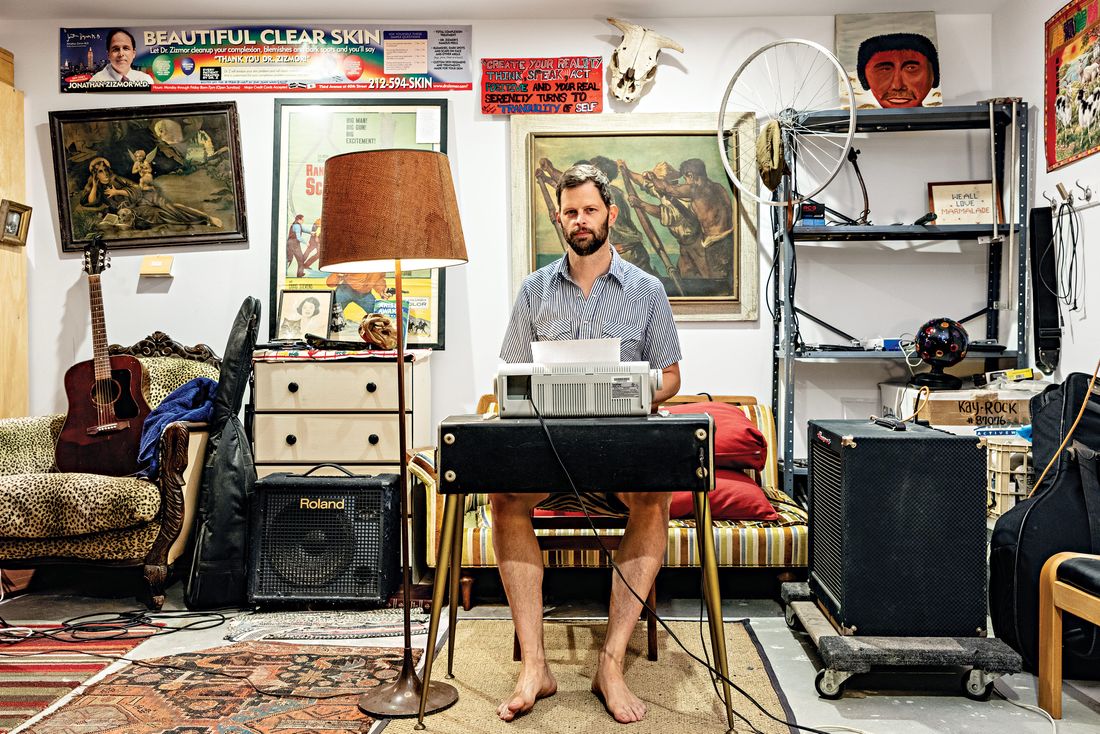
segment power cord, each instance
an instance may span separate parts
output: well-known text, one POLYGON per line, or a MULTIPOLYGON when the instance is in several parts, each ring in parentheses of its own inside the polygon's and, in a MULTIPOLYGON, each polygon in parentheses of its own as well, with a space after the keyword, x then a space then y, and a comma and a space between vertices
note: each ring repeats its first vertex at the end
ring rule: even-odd
POLYGON ((1097 378, 1098 373, 1100 373, 1100 360, 1098 360, 1096 367, 1087 388, 1079 411, 1074 421, 1063 440, 1032 487, 1028 495, 1028 499, 1033 496, 1071 438, 1086 410, 1089 404, 1097 378))
MULTIPOLYGON (((625 587, 643 607, 664 629, 675 643, 692 659, 705 667, 713 679, 719 680, 727 684, 751 702, 759 711, 772 720, 792 728, 817 734, 825 734, 826 730, 801 725, 787 721, 772 714, 747 692, 710 664, 709 657, 705 660, 690 651, 672 630, 668 624, 626 580, 619 566, 615 562, 598 531, 579 492, 567 467, 559 454, 548 427, 533 399, 531 404, 557 462, 568 480, 571 489, 583 511, 595 539, 600 547, 601 553, 625 587)), ((760 734, 759 730, 741 713, 734 711, 734 715, 743 721, 756 733, 760 734)), ((719 698, 725 706, 726 702, 719 694, 719 698)))
POLYGON ((1051 725, 1051 730, 1053 734, 1057 734, 1057 724, 1054 718, 1046 711, 1040 707, 1022 703, 1014 700, 1009 697, 996 686, 999 681, 994 683, 993 691, 1002 699, 1011 704, 1022 709, 1038 714, 1046 718, 1051 725))

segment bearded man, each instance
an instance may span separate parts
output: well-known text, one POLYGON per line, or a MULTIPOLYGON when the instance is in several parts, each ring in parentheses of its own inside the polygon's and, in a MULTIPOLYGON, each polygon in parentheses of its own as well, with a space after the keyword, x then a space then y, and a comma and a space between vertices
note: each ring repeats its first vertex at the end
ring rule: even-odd
MULTIPOLYGON (((663 386, 652 401, 655 407, 679 390, 681 352, 668 298, 660 279, 625 261, 608 241, 608 233, 618 214, 606 175, 591 164, 577 164, 565 171, 557 181, 558 220, 570 248, 562 258, 526 276, 516 300, 500 354, 505 362, 531 362, 531 341, 619 337, 621 361, 646 361, 663 372, 663 386)), ((538 699, 555 694, 558 686, 545 658, 542 622, 542 558, 530 519, 535 506, 557 510, 581 509, 568 491, 558 494, 491 494, 494 551, 516 629, 522 660, 514 693, 497 708, 498 717, 507 722, 530 710, 538 699)), ((666 550, 671 493, 610 493, 605 495, 585 494, 586 509, 603 514, 629 515, 624 536, 615 557, 629 587, 644 595, 652 586, 666 550)), ((622 673, 627 644, 643 607, 617 575, 613 576, 607 632, 591 687, 617 722, 630 723, 644 719, 646 706, 627 686, 622 673)))

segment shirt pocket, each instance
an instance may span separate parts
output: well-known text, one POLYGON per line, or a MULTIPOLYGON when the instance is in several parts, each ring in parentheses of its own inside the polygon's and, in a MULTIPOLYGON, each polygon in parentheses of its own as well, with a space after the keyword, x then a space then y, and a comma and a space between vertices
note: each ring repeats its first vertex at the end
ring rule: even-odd
POLYGON ((535 322, 534 326, 536 337, 538 341, 544 341, 568 339, 573 339, 575 333, 573 322, 568 319, 540 319, 535 322))
POLYGON ((625 362, 642 360, 641 352, 642 324, 637 322, 615 321, 605 321, 601 328, 601 335, 605 338, 619 338, 621 343, 620 356, 621 360, 625 362))

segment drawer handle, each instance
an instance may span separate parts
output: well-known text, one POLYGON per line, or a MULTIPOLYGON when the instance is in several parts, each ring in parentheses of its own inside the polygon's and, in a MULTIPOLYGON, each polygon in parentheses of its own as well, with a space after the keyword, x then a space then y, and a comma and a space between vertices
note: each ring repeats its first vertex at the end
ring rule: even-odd
POLYGON ((298 383, 294 382, 290 382, 287 387, 288 391, 292 393, 296 393, 299 389, 298 383))
POLYGON ((367 392, 372 393, 376 392, 377 388, 376 384, 372 382, 368 382, 366 386, 367 392))
POLYGON ((295 445, 297 441, 297 437, 293 434, 288 434, 285 439, 286 443, 291 446, 295 445))
POLYGON ((374 445, 378 444, 380 440, 378 434, 370 434, 368 437, 369 444, 374 445))

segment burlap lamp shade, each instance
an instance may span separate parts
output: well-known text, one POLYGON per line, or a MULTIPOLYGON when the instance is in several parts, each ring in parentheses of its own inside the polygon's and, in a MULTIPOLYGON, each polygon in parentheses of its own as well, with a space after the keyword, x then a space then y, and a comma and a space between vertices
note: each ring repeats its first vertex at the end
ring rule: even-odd
POLYGON ((320 269, 329 272, 376 272, 392 270, 399 259, 401 270, 415 270, 456 265, 468 261, 448 159, 444 154, 431 151, 398 149, 347 153, 329 158, 325 163, 320 256, 320 269))

